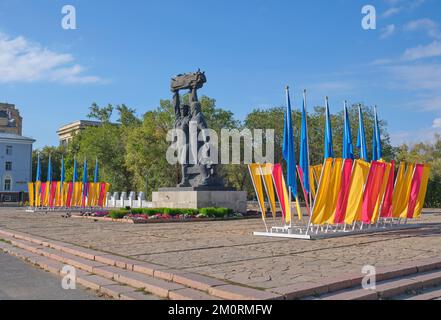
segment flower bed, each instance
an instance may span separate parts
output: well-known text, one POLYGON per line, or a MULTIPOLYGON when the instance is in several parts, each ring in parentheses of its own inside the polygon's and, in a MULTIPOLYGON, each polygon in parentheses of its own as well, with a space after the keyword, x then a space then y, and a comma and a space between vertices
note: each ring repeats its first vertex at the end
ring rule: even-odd
POLYGON ((74 216, 75 217, 89 218, 90 219, 105 221, 111 221, 131 223, 144 223, 167 222, 203 221, 222 220, 227 220, 244 218, 243 214, 233 212, 233 210, 226 208, 202 208, 198 210, 194 209, 161 208, 142 208, 144 209, 135 208, 133 209, 125 209, 113 210, 102 212, 96 212, 74 216))

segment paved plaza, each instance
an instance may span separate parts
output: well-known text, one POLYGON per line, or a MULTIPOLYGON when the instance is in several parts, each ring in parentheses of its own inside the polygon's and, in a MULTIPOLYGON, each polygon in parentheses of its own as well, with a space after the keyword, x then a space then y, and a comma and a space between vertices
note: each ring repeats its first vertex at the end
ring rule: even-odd
POLYGON ((265 289, 285 286, 305 282, 314 283, 331 276, 340 276, 347 273, 360 273, 362 266, 369 264, 378 267, 387 267, 427 258, 439 258, 441 254, 441 209, 426 209, 421 221, 423 228, 419 229, 396 231, 378 234, 369 234, 312 241, 261 237, 253 236, 252 231, 263 231, 263 226, 260 219, 228 221, 181 223, 131 224, 95 221, 87 219, 61 218, 62 213, 27 213, 23 209, 3 208, 0 211, 0 228, 13 230, 47 238, 66 242, 178 269, 198 273, 252 287, 265 289))

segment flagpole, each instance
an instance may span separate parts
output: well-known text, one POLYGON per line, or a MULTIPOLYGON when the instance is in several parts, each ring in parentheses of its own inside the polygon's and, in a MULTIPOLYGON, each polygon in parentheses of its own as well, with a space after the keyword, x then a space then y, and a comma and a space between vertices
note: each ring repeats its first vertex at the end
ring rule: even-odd
MULTIPOLYGON (((290 216, 290 220, 289 227, 292 232, 292 223, 293 219, 292 208, 292 197, 291 186, 288 185, 289 195, 289 199, 290 213, 289 211, 290 216)), ((286 88, 286 92, 288 96, 289 94, 289 87, 287 84, 286 88)), ((291 116, 290 114, 289 116, 291 116)))
MULTIPOLYGON (((304 97, 304 103, 305 111, 306 117, 305 115, 306 127, 306 131, 307 149, 308 169, 308 178, 309 180, 310 161, 309 139, 308 128, 307 104, 306 95, 306 90, 305 88, 303 93, 304 97)), ((308 194, 309 196, 309 208, 311 208, 312 204, 312 193, 310 189, 308 194)), ((310 215, 312 214, 310 210, 310 215)), ((311 184, 311 181, 308 182, 311 184)))

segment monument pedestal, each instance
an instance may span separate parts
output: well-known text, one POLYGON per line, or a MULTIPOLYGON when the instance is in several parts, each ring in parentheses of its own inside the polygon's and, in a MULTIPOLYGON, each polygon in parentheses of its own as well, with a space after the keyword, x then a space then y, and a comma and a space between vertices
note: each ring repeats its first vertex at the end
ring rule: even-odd
POLYGON ((211 187, 185 187, 183 188, 160 188, 158 192, 153 192, 152 197, 152 206, 158 208, 164 207, 173 208, 188 208, 197 209, 205 207, 222 207, 229 208, 235 211, 235 212, 246 213, 247 209, 247 193, 244 191, 237 191, 233 188, 211 187))

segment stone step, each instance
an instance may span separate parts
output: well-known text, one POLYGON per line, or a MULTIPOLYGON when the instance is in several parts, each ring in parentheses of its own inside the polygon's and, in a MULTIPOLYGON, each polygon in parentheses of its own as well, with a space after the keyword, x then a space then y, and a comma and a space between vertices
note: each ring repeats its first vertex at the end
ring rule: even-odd
MULTIPOLYGON (((267 291, 282 295, 288 300, 301 299, 309 299, 318 296, 322 296, 324 297, 331 294, 339 294, 343 292, 358 289, 361 287, 361 282, 365 274, 357 273, 347 273, 340 276, 325 278, 317 282, 302 282, 285 286, 267 289, 267 291)), ((381 267, 377 268, 376 273, 377 282, 399 278, 400 277, 416 275, 425 272, 441 269, 441 258, 429 258, 431 259, 426 259, 402 264, 391 267, 381 267)))
POLYGON ((441 289, 422 293, 415 296, 410 297, 404 300, 437 300, 441 298, 441 289))
POLYGON ((388 299, 406 293, 432 287, 441 284, 441 270, 431 271, 422 273, 414 274, 390 280, 382 281, 378 282, 375 289, 365 289, 358 287, 342 290, 312 298, 312 299, 335 300, 361 300, 384 299, 388 299))
POLYGON ((113 297, 130 299, 135 298, 151 299, 154 297, 145 293, 148 292, 162 298, 177 299, 216 299, 220 297, 211 297, 206 291, 216 285, 224 285, 224 282, 204 276, 167 268, 131 259, 87 249, 82 253, 79 247, 59 242, 55 244, 50 241, 41 238, 37 239, 21 234, 19 239, 12 235, 0 234, 7 242, 1 242, 3 250, 23 258, 36 265, 48 271, 59 274, 65 264, 76 267, 79 274, 78 283, 95 290, 100 291, 113 297))
POLYGON ((12 242, 19 247, 33 252, 37 252, 54 259, 80 268, 92 272, 93 266, 97 267, 106 265, 140 273, 164 280, 178 283, 197 290, 207 291, 208 288, 220 285, 226 285, 229 283, 213 278, 209 277, 173 269, 163 266, 102 252, 69 244, 63 243, 59 241, 46 240, 40 237, 33 238, 31 236, 20 233, 14 238, 15 234, 8 232, 3 234, 0 229, 0 235, 4 235, 4 238, 12 242), (84 259, 93 260, 103 264, 94 263, 90 263, 84 259), (82 259, 76 258, 76 255, 82 259))

